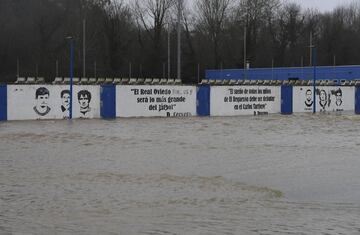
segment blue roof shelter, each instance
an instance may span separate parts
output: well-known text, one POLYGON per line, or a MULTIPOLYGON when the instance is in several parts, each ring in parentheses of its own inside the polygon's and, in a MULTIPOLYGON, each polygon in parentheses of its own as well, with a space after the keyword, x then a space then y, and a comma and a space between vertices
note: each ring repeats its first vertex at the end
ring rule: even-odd
MULTIPOLYGON (((256 68, 244 70, 245 69, 237 69, 215 70, 207 70, 205 75, 206 79, 213 80, 281 80, 313 80, 314 72, 314 67, 285 67, 283 68, 256 68)), ((320 66, 316 67, 316 80, 335 80, 339 81, 344 80, 360 80, 360 65, 355 65, 351 66, 320 66)))

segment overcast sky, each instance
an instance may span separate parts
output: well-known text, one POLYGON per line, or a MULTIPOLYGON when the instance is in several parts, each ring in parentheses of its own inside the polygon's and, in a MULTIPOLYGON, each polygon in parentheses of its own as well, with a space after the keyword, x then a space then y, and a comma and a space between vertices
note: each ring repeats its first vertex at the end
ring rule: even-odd
MULTIPOLYGON (((354 2, 354 0, 287 0, 290 1, 295 2, 301 4, 303 7, 308 8, 316 8, 320 10, 321 12, 330 11, 339 5, 347 4, 351 2, 354 2)), ((359 0, 356 1, 358 1, 360 2, 359 0)))

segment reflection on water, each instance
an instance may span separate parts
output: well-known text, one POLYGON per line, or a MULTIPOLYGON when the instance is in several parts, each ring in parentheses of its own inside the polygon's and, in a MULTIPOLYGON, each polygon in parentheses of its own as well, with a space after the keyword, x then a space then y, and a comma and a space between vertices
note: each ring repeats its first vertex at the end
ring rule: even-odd
POLYGON ((349 115, 306 115, 284 116, 275 115, 260 117, 166 119, 120 119, 112 121, 94 120, 68 121, 9 122, 0 124, 0 234, 201 234, 360 234, 360 199, 360 159, 358 155, 360 143, 360 117, 349 115))

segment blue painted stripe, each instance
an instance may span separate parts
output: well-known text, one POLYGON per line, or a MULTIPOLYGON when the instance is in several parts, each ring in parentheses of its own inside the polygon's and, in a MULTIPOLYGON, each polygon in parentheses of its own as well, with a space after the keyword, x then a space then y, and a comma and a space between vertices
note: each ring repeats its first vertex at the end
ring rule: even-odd
POLYGON ((101 98, 100 96, 101 102, 101 106, 100 110, 101 114, 101 117, 105 119, 115 119, 116 117, 116 86, 111 84, 112 85, 101 85, 101 98))
POLYGON ((281 113, 285 115, 289 115, 293 113, 293 87, 291 86, 281 86, 281 113))
POLYGON ((197 87, 197 115, 200 116, 210 116, 210 94, 211 90, 210 85, 201 85, 197 87))
POLYGON ((0 121, 6 121, 7 119, 7 86, 5 85, 0 85, 0 121))

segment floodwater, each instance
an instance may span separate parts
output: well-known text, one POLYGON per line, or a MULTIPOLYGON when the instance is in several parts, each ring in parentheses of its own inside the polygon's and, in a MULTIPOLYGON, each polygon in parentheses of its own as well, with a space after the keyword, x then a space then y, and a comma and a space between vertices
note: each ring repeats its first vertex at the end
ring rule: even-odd
POLYGON ((78 234, 82 235, 139 234, 185 234, 194 235, 243 234, 360 234, 360 117, 348 114, 336 115, 319 115, 306 114, 289 116, 274 115, 257 117, 166 119, 119 119, 111 121, 97 120, 13 122, 0 123, 0 235, 78 234))

